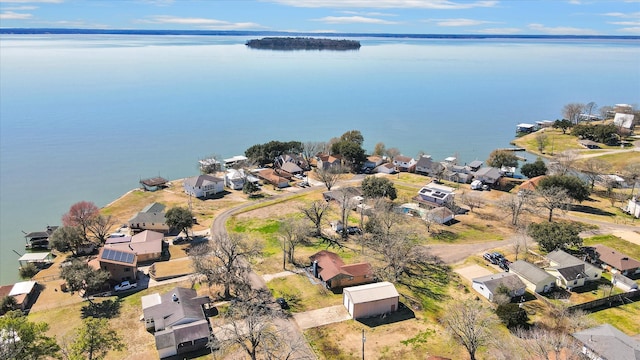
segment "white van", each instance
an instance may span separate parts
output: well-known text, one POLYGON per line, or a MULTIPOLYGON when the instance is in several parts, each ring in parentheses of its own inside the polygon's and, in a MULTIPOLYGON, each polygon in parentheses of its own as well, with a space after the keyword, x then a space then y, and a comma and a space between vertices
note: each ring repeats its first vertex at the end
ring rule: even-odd
POLYGON ((475 180, 471 182, 470 187, 473 190, 482 190, 483 183, 479 180, 475 180))

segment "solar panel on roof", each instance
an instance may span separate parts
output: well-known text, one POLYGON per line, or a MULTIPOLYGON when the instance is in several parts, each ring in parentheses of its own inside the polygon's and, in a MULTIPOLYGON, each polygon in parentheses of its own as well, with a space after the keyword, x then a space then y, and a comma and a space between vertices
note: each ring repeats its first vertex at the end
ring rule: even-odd
POLYGON ((132 253, 125 252, 119 251, 112 249, 104 249, 102 254, 102 258, 108 260, 115 261, 132 264, 134 261, 135 255, 132 253))

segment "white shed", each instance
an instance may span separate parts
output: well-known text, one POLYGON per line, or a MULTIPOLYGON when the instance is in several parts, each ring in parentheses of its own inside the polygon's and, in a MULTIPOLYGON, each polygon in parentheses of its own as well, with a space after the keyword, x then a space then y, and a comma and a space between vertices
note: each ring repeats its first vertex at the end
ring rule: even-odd
POLYGON ((348 312, 354 319, 371 317, 387 313, 394 312, 398 309, 399 294, 392 283, 386 282, 375 283, 345 288, 343 290, 343 303, 348 312))

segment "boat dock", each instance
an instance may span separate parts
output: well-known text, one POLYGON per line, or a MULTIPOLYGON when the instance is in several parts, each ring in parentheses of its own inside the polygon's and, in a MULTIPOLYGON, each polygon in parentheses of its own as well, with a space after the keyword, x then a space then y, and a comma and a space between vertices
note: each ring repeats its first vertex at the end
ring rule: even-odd
POLYGON ((521 147, 512 147, 508 148, 499 148, 495 150, 502 151, 513 151, 515 152, 526 151, 526 149, 521 147))

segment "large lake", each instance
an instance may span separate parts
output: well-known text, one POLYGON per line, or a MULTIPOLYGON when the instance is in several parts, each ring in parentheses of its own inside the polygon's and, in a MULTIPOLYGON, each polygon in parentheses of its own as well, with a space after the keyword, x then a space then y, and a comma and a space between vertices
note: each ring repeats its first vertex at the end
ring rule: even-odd
POLYGON ((103 206, 137 185, 140 178, 159 176, 171 179, 197 175, 197 159, 213 153, 226 157, 241 154, 251 145, 272 140, 326 141, 354 128, 365 136, 365 147, 370 150, 380 141, 413 157, 421 150, 438 159, 453 155, 465 162, 477 159, 485 160, 492 149, 506 146, 513 137, 516 123, 561 118, 561 108, 568 103, 593 101, 600 105, 640 103, 640 40, 505 40, 388 39, 362 38, 360 51, 273 51, 248 49, 244 44, 249 37, 193 36, 71 35, 1 35, 0 48, 0 284, 17 281, 17 252, 24 253, 23 230, 28 232, 59 224, 61 216, 76 201, 87 200, 103 206))

